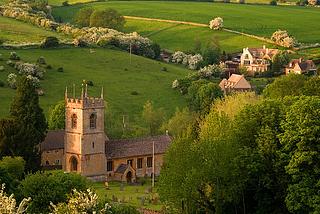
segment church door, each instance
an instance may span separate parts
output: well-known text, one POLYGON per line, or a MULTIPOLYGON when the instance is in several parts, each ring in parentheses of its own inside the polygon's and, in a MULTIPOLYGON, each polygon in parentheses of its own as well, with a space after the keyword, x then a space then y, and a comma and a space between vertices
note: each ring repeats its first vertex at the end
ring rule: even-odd
POLYGON ((78 163, 76 158, 75 157, 71 157, 71 171, 73 171, 77 172, 77 165, 78 163))
POLYGON ((132 178, 132 174, 130 170, 127 174, 126 179, 127 177, 127 183, 130 183, 132 178))

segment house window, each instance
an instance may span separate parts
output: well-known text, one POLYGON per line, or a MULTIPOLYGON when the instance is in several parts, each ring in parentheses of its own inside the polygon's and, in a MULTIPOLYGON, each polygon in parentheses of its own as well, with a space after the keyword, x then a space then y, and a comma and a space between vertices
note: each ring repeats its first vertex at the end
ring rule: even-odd
POLYGON ((58 158, 56 161, 55 159, 55 164, 58 165, 60 164, 60 160, 58 158))
POLYGON ((313 67, 313 64, 311 64, 310 67, 313 67))
POLYGON ((269 63, 269 61, 268 60, 264 60, 264 64, 268 65, 269 63))
POLYGON ((92 148, 94 148, 94 142, 92 142, 92 148))
POLYGON ((46 150, 46 154, 50 154, 50 150, 46 150))
POLYGON ((248 54, 245 54, 245 59, 249 59, 249 58, 248 54))
POLYGON ((47 165, 49 165, 50 164, 48 159, 45 163, 47 165))
POLYGON ((245 66, 246 65, 250 65, 250 61, 244 61, 245 66))
POLYGON ((138 158, 137 161, 137 168, 140 169, 141 169, 143 165, 142 166, 143 162, 143 159, 142 158, 138 158))
POLYGON ((147 167, 152 167, 152 157, 147 157, 147 167))
POLYGON ((72 128, 75 129, 77 128, 77 118, 76 114, 73 114, 71 118, 72 122, 71 123, 72 128))
POLYGON ((96 127, 96 118, 97 118, 95 114, 91 114, 90 119, 90 128, 95 129, 96 127))
POLYGON ((113 161, 108 161, 107 164, 107 171, 113 171, 113 161))
POLYGON ((55 153, 59 153, 59 149, 55 149, 55 153))
POLYGON ((132 168, 132 164, 133 160, 131 159, 129 160, 127 160, 127 165, 130 165, 132 168))

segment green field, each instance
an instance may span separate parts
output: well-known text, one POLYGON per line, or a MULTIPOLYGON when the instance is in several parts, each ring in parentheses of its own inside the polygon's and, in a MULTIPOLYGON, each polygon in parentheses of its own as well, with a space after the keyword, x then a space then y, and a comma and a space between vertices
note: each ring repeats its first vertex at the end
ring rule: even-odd
POLYGON ((26 44, 35 43, 39 44, 44 39, 49 36, 54 36, 62 40, 67 40, 72 41, 73 39, 69 37, 63 35, 54 31, 47 30, 39 27, 35 26, 19 21, 9 18, 1 16, 0 17, 0 38, 4 39, 6 44, 26 44))
POLYGON ((242 4, 210 2, 196 2, 164 1, 112 1, 108 2, 102 2, 83 4, 79 4, 67 7, 63 7, 53 8, 53 13, 54 17, 61 17, 65 21, 69 21, 76 14, 79 9, 89 6, 96 9, 100 8, 109 7, 114 8, 124 15, 142 17, 183 21, 207 24, 214 18, 219 16, 224 19, 224 27, 230 29, 262 37, 270 38, 273 32, 279 29, 286 30, 300 42, 307 43, 315 43, 319 42, 320 27, 318 27, 320 20, 320 8, 308 7, 286 6, 255 5, 249 4, 242 4))
MULTIPOLYGON (((191 70, 179 67, 162 62, 151 60, 140 56, 132 55, 132 61, 130 64, 130 55, 126 52, 99 48, 95 48, 95 53, 90 53, 89 49, 85 48, 69 48, 50 50, 35 49, 29 50, 16 50, 22 61, 35 63, 39 56, 44 56, 47 64, 50 64, 53 68, 48 70, 41 81, 41 87, 45 92, 45 96, 40 97, 40 103, 47 117, 52 108, 60 101, 64 99, 65 88, 68 87, 70 98, 72 95, 72 84, 76 83, 76 97, 80 96, 83 79, 92 81, 94 86, 88 88, 88 96, 93 97, 100 97, 101 89, 103 86, 105 99, 117 112, 120 118, 124 114, 130 116, 130 121, 134 121, 135 117, 141 114, 143 107, 148 100, 154 102, 155 108, 163 108, 169 118, 173 116, 176 106, 182 108, 187 106, 185 99, 179 92, 171 88, 172 83, 175 79, 186 76, 191 70), (57 72, 58 67, 63 67, 64 72, 57 72), (131 95, 132 90, 138 92, 138 95, 131 95), (168 71, 161 71, 165 66, 168 71)), ((0 118, 9 115, 9 107, 16 92, 5 84, 5 87, 0 87, 0 118)), ((6 83, 8 74, 16 71, 4 62, 9 59, 11 50, 0 50, 0 54, 3 55, 4 61, 0 61, 0 65, 4 66, 6 70, 0 73, 0 80, 6 83)))

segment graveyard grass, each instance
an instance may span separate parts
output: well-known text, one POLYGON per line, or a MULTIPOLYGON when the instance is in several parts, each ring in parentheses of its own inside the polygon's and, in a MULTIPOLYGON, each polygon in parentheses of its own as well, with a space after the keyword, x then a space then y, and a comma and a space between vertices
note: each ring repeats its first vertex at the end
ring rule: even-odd
POLYGON ((150 204, 148 200, 147 199, 149 195, 151 200, 153 194, 153 199, 157 191, 158 177, 155 177, 155 186, 152 190, 152 193, 145 194, 145 189, 148 188, 152 187, 152 180, 149 178, 147 179, 147 183, 142 186, 133 186, 132 184, 128 183, 123 183, 124 185, 123 191, 120 191, 120 187, 121 183, 119 182, 108 182, 109 186, 109 190, 106 190, 104 182, 99 182, 93 183, 93 188, 96 192, 99 198, 102 199, 106 197, 108 201, 112 201, 112 196, 118 197, 118 201, 119 203, 123 194, 125 197, 125 204, 128 204, 133 205, 137 207, 142 207, 151 209, 156 210, 161 210, 164 205, 163 203, 159 202, 159 198, 157 203, 156 206, 152 200, 150 204), (141 200, 136 198, 138 197, 141 198, 143 195, 146 199, 144 205, 146 206, 141 206, 141 200), (135 193, 136 189, 138 189, 138 193, 135 193), (131 196, 132 200, 128 200, 131 196))

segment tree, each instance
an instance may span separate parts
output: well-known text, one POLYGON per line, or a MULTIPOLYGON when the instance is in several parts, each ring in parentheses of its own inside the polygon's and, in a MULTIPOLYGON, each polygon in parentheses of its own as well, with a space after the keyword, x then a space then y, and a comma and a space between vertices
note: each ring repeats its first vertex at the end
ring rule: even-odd
POLYGON ((42 42, 40 46, 42 48, 49 49, 59 47, 59 41, 56 37, 50 36, 49 37, 45 37, 47 38, 43 41, 42 42))
POLYGON ((73 20, 71 21, 77 26, 81 28, 84 27, 89 27, 90 25, 90 18, 92 14, 95 11, 90 7, 86 7, 81 9, 80 9, 73 20))
POLYGON ((274 32, 271 38, 271 40, 275 42, 279 45, 289 48, 294 47, 297 42, 296 43, 295 39, 288 35, 287 31, 283 31, 279 30, 275 32, 274 32))
POLYGON ((215 99, 220 98, 224 95, 221 89, 217 84, 211 82, 209 83, 204 85, 199 88, 195 102, 197 110, 202 111, 204 111, 204 113, 209 110, 215 99))
POLYGON ((318 77, 310 77, 306 82, 305 80, 304 86, 302 90, 302 94, 308 96, 320 96, 320 78, 318 77))
POLYGON ((280 73, 281 68, 282 68, 279 56, 279 54, 275 54, 272 58, 272 63, 271 67, 272 67, 271 69, 273 73, 273 74, 278 73, 280 73))
POLYGON ((216 19, 210 21, 210 29, 219 30, 222 28, 223 24, 223 19, 220 17, 219 17, 215 18, 216 19))
POLYGON ((145 124, 148 128, 151 136, 152 136, 156 135, 160 127, 161 127, 165 120, 165 116, 163 110, 164 109, 154 109, 153 105, 150 101, 146 101, 148 102, 143 106, 142 117, 142 119, 145 124))
POLYGON ((26 76, 22 76, 17 89, 17 97, 15 97, 11 105, 10 110, 10 114, 15 126, 18 130, 14 135, 14 139, 16 136, 19 140, 19 144, 16 149, 11 147, 13 155, 18 156, 22 156, 26 163, 26 171, 36 171, 40 169, 41 161, 41 152, 39 148, 40 144, 45 138, 45 132, 47 128, 46 120, 42 110, 39 104, 39 100, 38 95, 32 83, 26 76))
POLYGON ((168 126, 169 132, 173 134, 175 136, 181 135, 185 132, 186 132, 189 125, 193 123, 195 119, 193 115, 192 115, 187 107, 182 110, 182 112, 180 111, 178 107, 177 106, 175 113, 175 114, 168 122, 168 126))
POLYGON ((20 185, 18 189, 18 195, 22 198, 26 198, 31 197, 32 201, 28 203, 29 207, 27 212, 34 213, 49 213, 50 209, 50 202, 56 204, 67 201, 67 195, 72 193, 72 189, 76 189, 80 191, 85 191, 89 186, 89 182, 86 177, 83 177, 79 174, 73 172, 71 173, 66 173, 62 170, 55 170, 57 171, 43 172, 39 171, 34 174, 29 174, 22 180, 20 185))
POLYGON ((203 60, 207 62, 210 65, 215 64, 219 64, 220 58, 220 51, 216 48, 219 48, 219 40, 215 37, 214 36, 211 42, 210 39, 207 43, 206 48, 203 54, 203 60), (212 43, 213 41, 213 45, 212 43))
POLYGON ((201 40, 199 38, 195 38, 194 41, 194 53, 201 53, 201 40))
POLYGON ((105 101, 104 102, 104 108, 105 106, 104 113, 104 130, 109 139, 118 139, 122 137, 123 135, 124 130, 122 129, 124 128, 120 118, 116 117, 117 114, 114 108, 111 106, 105 101))
POLYGON ((49 130, 52 130, 65 129, 65 106, 66 104, 64 100, 63 101, 59 101, 58 103, 52 111, 50 115, 49 114, 49 119, 48 123, 49 127, 49 130))
POLYGON ((15 192, 15 191, 21 180, 24 173, 25 163, 25 162, 22 157, 16 157, 4 156, 0 162, 0 184, 2 183, 6 183, 7 188, 10 193, 15 192))
POLYGON ((90 18, 90 27, 99 27, 115 29, 120 31, 125 23, 125 18, 114 9, 110 8, 106 8, 98 10, 97 10, 93 12, 90 18))

